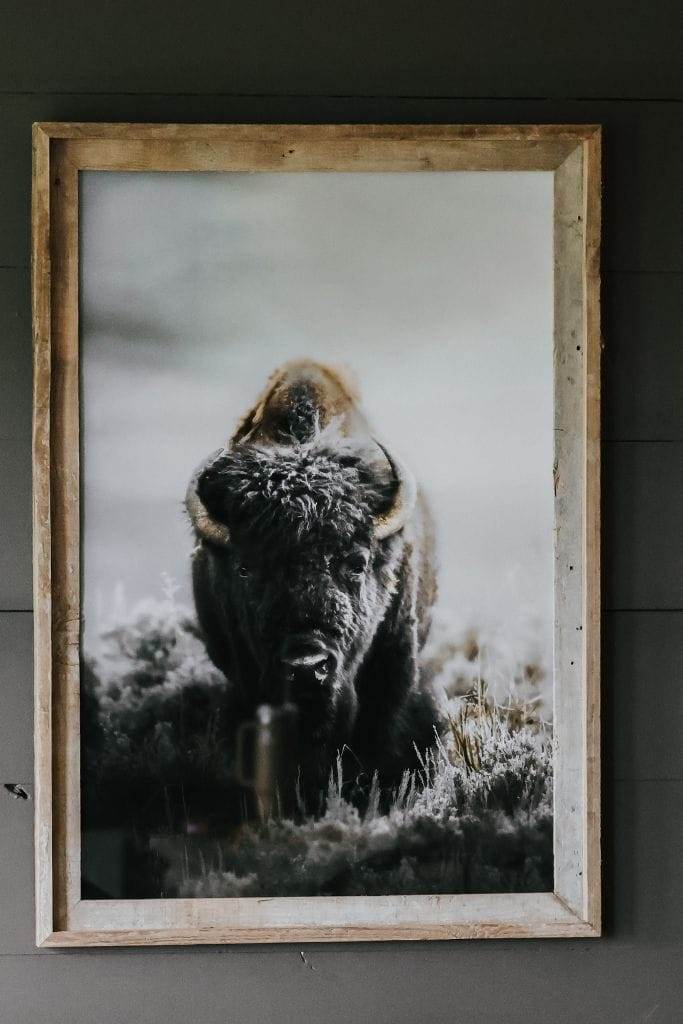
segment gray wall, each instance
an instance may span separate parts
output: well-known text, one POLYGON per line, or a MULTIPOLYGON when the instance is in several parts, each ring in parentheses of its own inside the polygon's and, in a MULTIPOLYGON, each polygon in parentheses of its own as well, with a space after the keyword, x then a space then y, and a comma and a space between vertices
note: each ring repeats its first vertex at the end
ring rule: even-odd
POLYGON ((683 436, 681 316, 683 312, 683 248, 680 5, 678 1, 548 4, 547 0, 385 2, 220 2, 44 3, 3 4, 0 50, 0 323, 0 525, 0 782, 19 781, 32 788, 30 518, 30 324, 28 292, 30 125, 33 120, 602 122, 606 127, 605 322, 605 769, 604 773, 606 938, 599 940, 320 946, 307 947, 305 964, 297 947, 36 952, 32 940, 32 805, 0 791, 0 1024, 111 1024, 115 1022, 337 1021, 561 1024, 604 1021, 662 1024, 681 1020, 683 754, 680 737, 683 649, 683 575, 680 560, 683 436))

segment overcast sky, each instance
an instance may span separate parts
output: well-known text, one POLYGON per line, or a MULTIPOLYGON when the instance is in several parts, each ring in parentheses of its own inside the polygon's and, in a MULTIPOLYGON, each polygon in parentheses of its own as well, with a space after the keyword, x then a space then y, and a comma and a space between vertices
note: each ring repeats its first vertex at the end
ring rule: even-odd
POLYGON ((163 571, 174 577, 189 603, 188 557, 193 543, 182 509, 185 486, 196 463, 225 441, 274 368, 289 358, 305 356, 349 366, 358 378, 368 418, 411 466, 430 499, 438 527, 441 605, 456 624, 534 614, 548 639, 552 622, 552 175, 548 173, 374 173, 135 174, 88 172, 82 174, 81 241, 84 610, 87 647, 122 583, 127 603, 160 593, 163 571))

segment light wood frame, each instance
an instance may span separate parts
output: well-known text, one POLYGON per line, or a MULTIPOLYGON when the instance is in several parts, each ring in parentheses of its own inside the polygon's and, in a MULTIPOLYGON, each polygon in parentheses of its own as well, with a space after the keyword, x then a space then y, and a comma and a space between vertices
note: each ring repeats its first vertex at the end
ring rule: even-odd
POLYGON ((601 134, 598 126, 288 125, 166 125, 41 123, 33 129, 34 517, 36 942, 40 946, 85 946, 573 936, 599 936, 601 915, 600 842, 600 300, 601 134), (134 171, 332 171, 552 170, 555 184, 555 642, 554 649, 555 893, 289 899, 80 900, 79 576, 79 458, 78 195, 80 170, 134 171))

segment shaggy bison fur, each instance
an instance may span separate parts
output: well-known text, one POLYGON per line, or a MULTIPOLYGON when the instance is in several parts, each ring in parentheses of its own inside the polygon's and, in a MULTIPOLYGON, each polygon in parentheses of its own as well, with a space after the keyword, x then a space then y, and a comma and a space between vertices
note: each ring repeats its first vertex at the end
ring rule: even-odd
POLYGON ((382 786, 391 788, 415 761, 415 747, 422 751, 433 743, 436 711, 432 695, 420 679, 418 656, 429 629, 430 608, 435 596, 431 530, 426 506, 406 468, 370 433, 352 391, 338 373, 308 361, 280 369, 227 446, 212 454, 198 469, 189 486, 187 504, 198 542, 193 558, 193 597, 209 655, 234 689, 233 722, 235 729, 253 718, 259 706, 290 706, 296 710, 297 730, 292 756, 297 763, 299 788, 309 800, 323 789, 339 750, 352 759, 360 792, 377 771, 382 786))

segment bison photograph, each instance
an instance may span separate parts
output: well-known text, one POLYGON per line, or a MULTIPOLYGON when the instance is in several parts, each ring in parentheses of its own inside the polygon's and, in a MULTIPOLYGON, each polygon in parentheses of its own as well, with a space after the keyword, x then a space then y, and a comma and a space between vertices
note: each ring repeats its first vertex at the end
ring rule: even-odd
POLYGON ((553 430, 552 177, 541 174, 82 173, 80 315, 82 471, 81 520, 81 890, 83 899, 393 895, 545 891, 553 889, 553 430))

